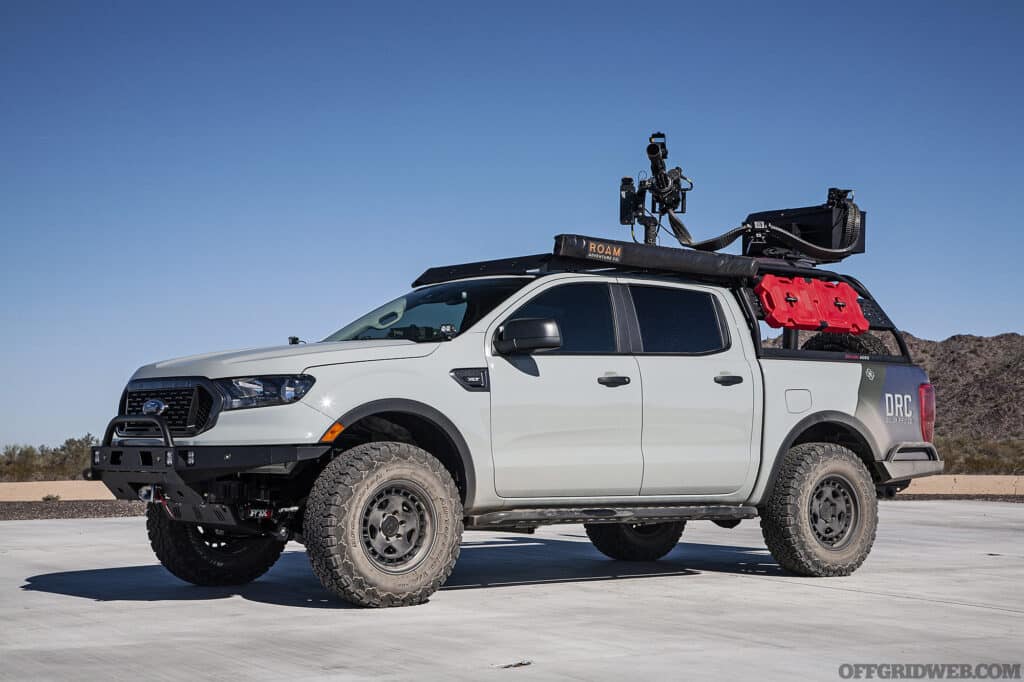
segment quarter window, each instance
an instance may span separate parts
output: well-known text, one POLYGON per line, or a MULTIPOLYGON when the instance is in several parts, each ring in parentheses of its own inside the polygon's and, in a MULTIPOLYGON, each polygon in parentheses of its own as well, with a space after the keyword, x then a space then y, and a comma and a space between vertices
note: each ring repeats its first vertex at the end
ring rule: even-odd
POLYGON ((617 351, 608 285, 593 283, 578 283, 556 286, 539 294, 514 313, 509 319, 522 318, 546 318, 555 320, 559 325, 562 341, 562 347, 547 353, 609 354, 617 351))
POLYGON ((704 291, 647 286, 630 285, 630 289, 639 323, 644 353, 657 353, 707 354, 722 350, 727 346, 720 323, 718 307, 712 295, 704 291))

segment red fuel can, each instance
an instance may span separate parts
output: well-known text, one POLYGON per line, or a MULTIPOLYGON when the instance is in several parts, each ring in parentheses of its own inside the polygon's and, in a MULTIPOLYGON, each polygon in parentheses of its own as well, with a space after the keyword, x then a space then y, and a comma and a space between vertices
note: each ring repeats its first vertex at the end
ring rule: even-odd
POLYGON ((859 305, 857 292, 845 282, 828 282, 816 279, 779 277, 774 275, 765 275, 755 288, 765 313, 765 321, 769 326, 804 330, 859 334, 868 330, 869 325, 859 305))

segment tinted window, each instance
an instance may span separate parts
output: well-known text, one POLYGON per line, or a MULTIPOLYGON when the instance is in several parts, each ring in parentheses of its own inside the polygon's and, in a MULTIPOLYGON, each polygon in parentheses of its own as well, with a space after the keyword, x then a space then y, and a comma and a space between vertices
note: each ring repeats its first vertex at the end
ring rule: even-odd
POLYGON ((719 321, 717 307, 711 294, 699 291, 643 286, 630 286, 639 323, 644 351, 652 353, 706 353, 722 350, 725 346, 719 321))
POLYGON ((513 314, 510 318, 551 318, 558 323, 562 339, 562 347, 554 352, 577 353, 613 353, 617 351, 608 285, 583 283, 557 286, 538 295, 513 314))
POLYGON ((447 341, 470 327, 531 280, 527 278, 494 278, 445 283, 418 289, 370 312, 325 339, 329 341, 384 339, 404 339, 420 342, 447 341))

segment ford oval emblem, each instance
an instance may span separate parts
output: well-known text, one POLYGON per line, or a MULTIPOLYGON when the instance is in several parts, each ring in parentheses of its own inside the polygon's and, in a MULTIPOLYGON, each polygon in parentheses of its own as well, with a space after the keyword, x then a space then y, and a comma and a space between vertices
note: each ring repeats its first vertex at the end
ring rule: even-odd
POLYGON ((164 401, 157 399, 151 399, 144 402, 142 406, 142 414, 147 415, 161 415, 166 411, 168 406, 164 401))

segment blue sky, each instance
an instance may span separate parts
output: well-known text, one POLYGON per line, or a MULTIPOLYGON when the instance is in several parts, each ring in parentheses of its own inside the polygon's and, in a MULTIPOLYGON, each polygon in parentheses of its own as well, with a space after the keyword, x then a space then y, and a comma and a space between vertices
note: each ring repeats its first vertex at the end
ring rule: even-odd
POLYGON ((720 233, 752 211, 820 203, 829 185, 852 187, 869 215, 868 252, 843 264, 866 282, 901 327, 926 338, 1024 331, 1024 305, 1019 290, 1021 188, 1024 3, 785 3, 494 3, 0 2, 0 330, 0 366, 8 388, 0 393, 0 442, 50 442, 103 428, 130 373, 145 362, 203 351, 282 343, 290 333, 316 340, 405 288, 426 266, 547 250, 559 231, 626 238, 616 219, 618 178, 643 169, 645 137, 654 129, 667 132, 672 161, 696 180, 686 221, 697 239, 720 233))

